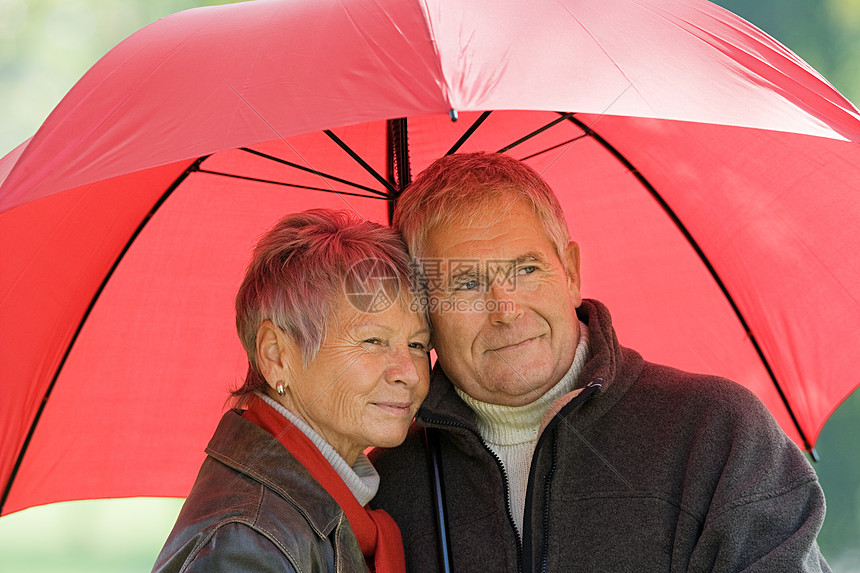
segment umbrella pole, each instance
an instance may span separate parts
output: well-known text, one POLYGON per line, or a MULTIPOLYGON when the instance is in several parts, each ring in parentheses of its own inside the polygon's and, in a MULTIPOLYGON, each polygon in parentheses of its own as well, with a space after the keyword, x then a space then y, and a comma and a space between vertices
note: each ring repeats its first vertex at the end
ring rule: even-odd
POLYGON ((427 452, 428 465, 432 481, 431 485, 434 503, 434 514, 437 531, 437 548, 441 572, 452 573, 450 536, 447 525, 447 512, 445 503, 444 488, 442 477, 441 452, 438 430, 430 428, 424 428, 424 433, 427 452))
POLYGON ((388 181, 392 183, 394 191, 388 201, 388 221, 390 226, 393 219, 393 215, 397 200, 402 193, 411 182, 411 173, 408 144, 408 127, 406 118, 399 118, 387 121, 387 171, 388 181))
MULTIPOLYGON (((438 431, 434 429, 424 428, 425 443, 427 451, 428 467, 432 482, 432 492, 434 503, 434 514, 437 532, 437 547, 440 569, 443 573, 452 573, 450 538, 447 527, 447 515, 442 478, 441 458, 438 431)), ((411 173, 409 159, 407 118, 388 120, 387 140, 388 156, 387 176, 397 190, 388 202, 388 219, 391 224, 397 199, 411 182, 411 173)))

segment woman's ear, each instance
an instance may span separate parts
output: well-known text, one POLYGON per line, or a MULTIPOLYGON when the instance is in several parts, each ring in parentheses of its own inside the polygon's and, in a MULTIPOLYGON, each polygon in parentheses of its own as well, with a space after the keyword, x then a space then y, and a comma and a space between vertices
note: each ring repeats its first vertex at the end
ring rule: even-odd
POLYGON ((290 377, 290 366, 292 362, 292 344, 288 336, 270 320, 265 320, 258 328, 256 336, 256 359, 258 368, 270 387, 275 390, 278 383, 288 384, 290 377))

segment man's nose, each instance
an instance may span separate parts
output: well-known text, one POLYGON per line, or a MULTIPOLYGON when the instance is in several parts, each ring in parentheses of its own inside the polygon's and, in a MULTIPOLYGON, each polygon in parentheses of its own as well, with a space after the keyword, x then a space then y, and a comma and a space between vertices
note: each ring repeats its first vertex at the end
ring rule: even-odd
POLYGON ((489 288, 485 302, 491 323, 497 325, 504 325, 509 324, 515 320, 523 314, 522 308, 517 302, 515 290, 511 286, 494 282, 489 288))

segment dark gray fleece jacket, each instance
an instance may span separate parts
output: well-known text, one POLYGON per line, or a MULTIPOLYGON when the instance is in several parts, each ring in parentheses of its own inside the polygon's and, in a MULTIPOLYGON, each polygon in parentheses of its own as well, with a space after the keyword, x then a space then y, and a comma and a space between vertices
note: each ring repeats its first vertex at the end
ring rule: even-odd
POLYGON ((405 443, 398 448, 377 451, 371 457, 383 480, 372 506, 388 510, 402 530, 409 571, 438 571, 437 542, 423 431, 419 426, 438 428, 455 572, 574 571, 769 571, 774 572, 829 571, 815 540, 824 517, 824 498, 815 473, 801 451, 787 438, 758 399, 741 386, 721 378, 692 374, 646 362, 638 353, 618 345, 607 309, 598 302, 585 300, 578 315, 588 325, 591 353, 576 387, 591 386, 566 405, 542 433, 537 445, 528 485, 522 542, 518 536, 508 508, 506 478, 501 464, 482 441, 475 427, 475 415, 457 395, 441 368, 435 368, 429 394, 405 443))

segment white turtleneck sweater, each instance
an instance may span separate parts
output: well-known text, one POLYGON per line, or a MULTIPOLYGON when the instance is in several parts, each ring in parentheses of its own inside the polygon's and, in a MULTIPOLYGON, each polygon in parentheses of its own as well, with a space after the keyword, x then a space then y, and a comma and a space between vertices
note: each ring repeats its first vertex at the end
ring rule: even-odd
POLYGON ((257 395, 287 419, 307 436, 319 450, 343 480, 361 505, 365 506, 375 496, 379 486, 380 476, 364 453, 360 454, 353 465, 349 466, 345 460, 335 451, 333 447, 306 423, 269 396, 257 391, 257 395))
POLYGON ((507 474, 509 497, 512 515, 520 538, 522 533, 524 506, 530 468, 535 446, 541 432, 552 416, 546 416, 555 402, 571 393, 575 396, 580 390, 572 392, 588 356, 588 333, 586 325, 580 322, 580 337, 571 367, 557 384, 534 402, 522 406, 510 407, 478 401, 456 388, 457 394, 477 413, 477 429, 486 444, 499 458, 507 474))

